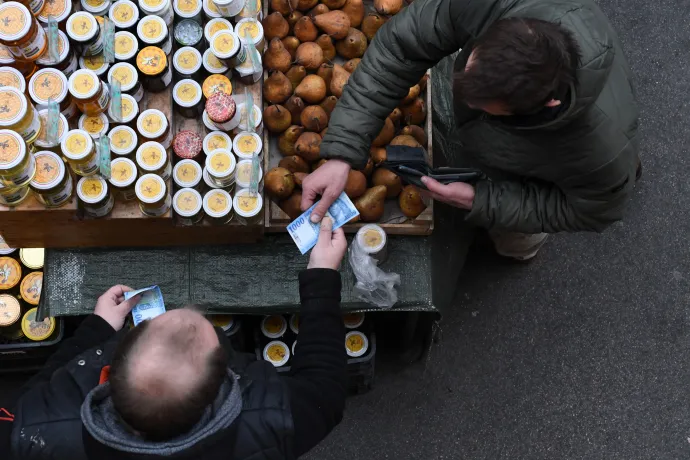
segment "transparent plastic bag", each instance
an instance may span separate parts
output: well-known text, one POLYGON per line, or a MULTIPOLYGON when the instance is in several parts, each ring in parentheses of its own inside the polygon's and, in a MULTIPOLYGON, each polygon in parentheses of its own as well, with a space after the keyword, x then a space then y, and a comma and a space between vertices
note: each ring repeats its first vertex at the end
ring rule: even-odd
POLYGON ((396 273, 386 273, 377 266, 377 261, 364 251, 359 244, 355 241, 350 245, 349 252, 349 262, 357 281, 354 288, 356 294, 359 299, 381 308, 390 308, 398 301, 398 296, 396 286, 400 285, 400 275, 396 273))

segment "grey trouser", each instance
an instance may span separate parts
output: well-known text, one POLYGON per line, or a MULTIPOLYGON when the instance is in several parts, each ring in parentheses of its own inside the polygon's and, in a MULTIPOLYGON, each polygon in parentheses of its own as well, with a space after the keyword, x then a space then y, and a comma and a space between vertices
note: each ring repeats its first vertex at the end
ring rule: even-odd
POLYGON ((494 243, 497 253, 503 256, 512 258, 523 261, 528 260, 534 257, 547 240, 548 234, 545 233, 531 234, 491 230, 489 234, 494 243))

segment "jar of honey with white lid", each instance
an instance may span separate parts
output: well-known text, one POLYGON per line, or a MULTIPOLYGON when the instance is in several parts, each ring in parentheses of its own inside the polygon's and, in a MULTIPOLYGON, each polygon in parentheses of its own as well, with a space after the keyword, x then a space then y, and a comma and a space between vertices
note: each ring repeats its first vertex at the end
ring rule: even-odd
POLYGON ((16 188, 29 184, 35 175, 36 167, 34 156, 30 152, 24 140, 19 134, 12 130, 0 129, 0 181, 5 187, 16 188))
POLYGON ((201 80, 202 56, 198 50, 189 46, 178 48, 173 57, 173 64, 176 75, 178 79, 182 79, 201 80))
POLYGON ((79 69, 73 73, 69 80, 69 91, 78 107, 81 112, 89 116, 95 116, 105 112, 110 102, 110 95, 108 87, 103 83, 93 71, 85 69, 79 69))
POLYGON ((184 188, 176 192, 172 200, 173 208, 178 217, 177 221, 182 225, 189 226, 197 224, 202 220, 204 215, 203 206, 203 200, 199 192, 190 188, 184 188))
POLYGON ((172 26, 174 17, 174 9, 173 11, 171 0, 139 0, 139 7, 145 15, 150 15, 157 16, 163 19, 168 27, 169 28, 172 26))
POLYGON ((126 94, 132 96, 138 104, 142 99, 144 94, 143 86, 140 82, 136 68, 131 64, 124 62, 120 62, 111 66, 111 67, 108 73, 108 82, 112 85, 115 79, 120 82, 122 95, 126 94))
POLYGON ((132 200, 136 198, 135 187, 138 174, 136 166, 132 160, 122 157, 111 160, 111 177, 109 181, 115 191, 126 201, 132 200))
POLYGON ((92 117, 91 116, 83 115, 79 118, 78 125, 78 129, 86 131, 94 140, 106 135, 109 129, 109 122, 108 117, 104 114, 100 114, 92 117))
POLYGON ((135 130, 128 126, 121 125, 113 128, 108 135, 110 139, 110 147, 111 153, 118 156, 127 157, 131 156, 135 153, 138 143, 138 137, 135 130))
POLYGON ((136 63, 137 67, 141 74, 142 83, 147 91, 154 92, 160 92, 166 89, 170 84, 172 80, 172 71, 165 53, 160 48, 153 46, 147 46, 137 53, 136 63))
POLYGON ((61 148, 63 155, 67 160, 71 168, 77 175, 84 176, 90 176, 96 174, 99 169, 99 158, 94 141, 87 132, 82 130, 70 130, 61 142, 61 148))
POLYGON ((163 180, 167 181, 171 176, 171 172, 172 168, 171 163, 166 151, 161 144, 154 142, 145 142, 137 148, 136 163, 143 174, 155 174, 160 176, 163 180))
POLYGON ((210 48, 215 56, 228 67, 234 68, 238 63, 235 58, 240 54, 240 41, 237 35, 231 30, 221 29, 212 36, 210 43, 210 48))
POLYGON ((73 6, 71 0, 50 0, 45 2, 45 6, 41 9, 39 14, 37 15, 37 19, 46 27, 51 16, 57 22, 59 29, 64 29, 66 25, 66 22, 72 12, 73 6))
POLYGON ((104 80, 110 65, 105 59, 104 52, 95 55, 85 56, 81 56, 79 59, 79 68, 83 69, 92 70, 100 78, 104 80))
POLYGON ((125 124, 130 126, 134 126, 136 117, 138 116, 139 107, 135 99, 131 96, 127 94, 123 94, 121 97, 121 110, 119 118, 118 120, 114 113, 114 109, 113 104, 110 104, 108 111, 108 115, 113 125, 125 124))
POLYGON ((236 161, 234 155, 228 150, 221 150, 219 149, 212 152, 206 157, 205 168, 210 176, 211 182, 219 188, 227 188, 233 185, 235 181, 235 175, 236 161))
POLYGON ((135 32, 137 24, 139 20, 139 9, 136 4, 128 0, 120 0, 111 4, 109 12, 109 18, 112 20, 116 30, 123 31, 135 32))
POLYGON ((233 203, 233 207, 235 211, 237 221, 244 225, 256 225, 260 223, 262 219, 263 201, 261 194, 252 194, 249 189, 241 189, 236 192, 233 203))
POLYGON ((38 200, 47 208, 57 208, 62 206, 71 201, 73 189, 73 185, 72 178, 63 161, 58 155, 50 151, 40 151, 35 154, 37 172, 29 187, 34 191, 38 200))
POLYGON ((198 189, 202 179, 202 168, 196 161, 188 159, 178 161, 173 170, 173 177, 175 184, 181 188, 189 188, 198 189))
POLYGON ((171 147, 173 136, 172 130, 165 115, 161 111, 154 109, 151 109, 141 112, 137 120, 137 129, 142 138, 146 141, 152 141, 160 143, 166 151, 171 147))
POLYGON ((64 32, 58 29, 58 57, 57 62, 53 60, 48 51, 45 52, 43 56, 36 61, 36 63, 40 68, 50 67, 63 73, 65 77, 69 78, 78 68, 78 60, 75 53, 70 44, 69 40, 64 32))
POLYGON ((228 134, 221 131, 211 131, 204 137, 203 142, 203 150, 206 155, 208 155, 213 151, 218 149, 222 149, 231 150, 233 147, 233 142, 228 134))
POLYGON ((202 5, 203 12, 205 17, 210 20, 217 18, 223 18, 214 2, 211 0, 203 0, 202 5))
POLYGON ((32 14, 27 7, 17 2, 11 1, 0 4, 0 43, 6 46, 14 57, 29 61, 35 61, 41 57, 47 49, 47 37, 44 29, 40 26, 38 21, 32 14))
POLYGON ((92 14, 96 17, 102 17, 106 15, 109 11, 110 7, 110 0, 81 0, 81 6, 82 10, 86 11, 92 14))
POLYGON ((49 121, 48 117, 49 113, 48 109, 43 109, 38 112, 42 127, 41 132, 34 142, 34 146, 42 150, 50 150, 59 154, 61 153, 60 146, 61 141, 69 130, 69 125, 67 119, 61 114, 59 114, 56 137, 55 139, 48 139, 48 125, 49 121))
MULTIPOLYGON (((244 159, 237 163, 236 172, 236 178, 235 182, 238 189, 245 188, 250 188, 251 184, 252 169, 253 165, 253 161, 248 159, 244 159)), ((260 192, 263 188, 262 180, 263 176, 263 172, 261 167, 259 164, 258 170, 258 174, 257 183, 259 186, 259 190, 260 192)))
POLYGON ((127 62, 133 65, 136 61, 136 58, 139 48, 138 40, 134 34, 128 31, 120 31, 115 33, 115 41, 114 48, 115 60, 119 62, 127 62))
POLYGON ((186 19, 190 19, 195 20, 198 24, 203 24, 202 10, 203 2, 202 0, 173 0, 173 9, 176 16, 183 20, 186 19))
POLYGON ((168 192, 166 182, 160 176, 153 174, 147 174, 142 176, 137 180, 135 190, 137 198, 139 202, 140 208, 143 214, 150 217, 159 217, 164 215, 170 210, 171 204, 171 198, 168 192))
POLYGON ((109 214, 112 210, 114 206, 114 197, 109 188, 106 180, 102 177, 98 175, 87 177, 82 177, 77 184, 77 194, 82 203, 85 215, 95 218, 100 218, 109 214))
POLYGON ((42 11, 49 2, 45 0, 14 0, 26 7, 34 15, 32 16, 38 17, 42 12, 42 11))
POLYGON ((168 32, 168 28, 165 22, 161 17, 149 15, 141 19, 137 25, 137 35, 143 46, 154 46, 159 48, 168 56, 172 50, 172 41, 168 32))
POLYGON ((69 37, 78 47, 81 55, 86 56, 99 54, 103 51, 104 45, 103 32, 99 23, 96 19, 93 14, 85 11, 81 11, 72 14, 69 18, 66 25, 66 31, 69 37))
POLYGON ((173 99, 180 115, 186 118, 196 118, 202 115, 204 108, 204 104, 202 104, 202 90, 200 85, 196 81, 189 79, 185 79, 177 82, 173 89, 173 99))
POLYGON ((41 129, 41 123, 38 114, 33 105, 24 94, 17 89, 12 87, 0 87, 0 129, 9 129, 19 134, 24 140, 29 145, 33 143, 40 133, 41 129))
POLYGON ((222 75, 228 72, 228 67, 214 55, 211 49, 207 49, 203 54, 203 66, 207 73, 212 74, 218 74, 222 75))
POLYGON ((48 67, 39 70, 30 78, 28 89, 32 99, 37 105, 48 105, 51 100, 59 105, 60 113, 69 120, 77 114, 78 110, 76 105, 68 94, 68 80, 63 73, 53 68, 48 67))
POLYGON ((263 27, 260 21, 252 18, 244 18, 237 21, 234 31, 235 33, 243 44, 247 42, 252 43, 260 54, 263 54, 263 50, 265 44, 263 27))
POLYGON ((203 206, 207 221, 215 225, 226 225, 231 221, 234 215, 233 210, 233 200, 231 196, 227 191, 220 189, 212 189, 205 194, 203 202, 203 206))

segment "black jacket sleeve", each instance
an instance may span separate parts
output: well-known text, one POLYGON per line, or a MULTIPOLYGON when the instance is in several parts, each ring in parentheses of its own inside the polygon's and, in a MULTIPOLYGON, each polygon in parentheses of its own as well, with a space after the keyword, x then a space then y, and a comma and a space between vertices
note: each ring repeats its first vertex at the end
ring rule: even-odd
POLYGON ((300 321, 300 331, 290 375, 286 379, 289 390, 294 426, 294 453, 296 457, 304 454, 322 441, 342 419, 346 396, 346 355, 344 347, 344 328, 339 304, 340 300, 341 282, 340 275, 336 270, 320 269, 311 269, 299 273, 301 302, 300 321))

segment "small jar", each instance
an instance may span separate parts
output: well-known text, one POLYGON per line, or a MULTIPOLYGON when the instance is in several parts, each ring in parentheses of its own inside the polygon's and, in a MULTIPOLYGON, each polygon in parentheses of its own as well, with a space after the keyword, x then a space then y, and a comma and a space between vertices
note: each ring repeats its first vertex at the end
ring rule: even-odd
POLYGON ((79 68, 84 69, 92 70, 99 78, 104 79, 111 64, 105 61, 104 53, 94 55, 86 56, 81 56, 79 59, 79 68))
POLYGON ((16 188, 12 188, 6 187, 0 183, 0 205, 9 207, 13 207, 17 206, 23 202, 29 195, 31 191, 27 184, 22 187, 16 188))
POLYGON ((138 176, 138 172, 135 164, 132 160, 122 157, 111 160, 111 177, 109 181, 114 191, 127 202, 136 198, 135 187, 136 181, 138 176))
POLYGON ((345 345, 346 351, 348 356, 353 358, 360 357, 366 354, 368 350, 369 344, 368 337, 367 339, 366 335, 359 331, 352 331, 347 333, 345 337, 345 345))
POLYGON ((173 150, 176 156, 181 159, 187 159, 192 160, 198 158, 202 150, 202 138, 195 132, 187 130, 178 132, 173 141, 173 150))
POLYGON ((203 28, 199 23, 191 19, 184 19, 175 26, 174 33, 175 40, 179 47, 190 46, 200 51, 204 49, 203 38, 203 28))
POLYGON ((163 19, 157 16, 146 16, 141 19, 137 25, 137 35, 141 43, 145 46, 154 46, 159 48, 164 52, 166 56, 170 54, 172 49, 172 44, 166 23, 163 19))
POLYGON ((202 86, 203 94, 207 99, 217 92, 221 92, 228 95, 232 95, 232 84, 230 80, 224 75, 211 75, 205 79, 202 86))
POLYGON ((142 100, 144 93, 143 86, 139 80, 136 68, 131 64, 124 62, 120 62, 112 65, 108 73, 108 81, 111 86, 115 78, 120 82, 122 94, 132 96, 136 103, 138 103, 142 100))
POLYGON ((78 129, 86 131, 93 139, 97 139, 103 136, 108 132, 109 126, 109 122, 108 117, 104 114, 100 114, 100 115, 93 117, 82 115, 78 122, 78 129))
POLYGON ((206 155, 209 155, 212 151, 220 149, 228 150, 232 150, 233 143, 229 135, 226 133, 219 131, 212 131, 205 136, 203 140, 203 150, 206 155))
POLYGON ((149 46, 141 50, 137 56, 137 67, 142 75, 142 83, 147 91, 156 92, 160 92, 166 89, 172 81, 172 73, 165 53, 159 47, 149 46))
POLYGON ((93 176, 89 177, 84 177, 79 180, 77 187, 77 194, 83 205, 84 212, 88 217, 99 218, 106 216, 112 211, 114 204, 114 195, 110 192, 107 181, 100 176, 93 176))
POLYGON ((151 109, 141 112, 137 120, 137 129, 144 141, 153 141, 161 144, 165 150, 169 149, 172 145, 173 135, 172 130, 165 115, 161 111, 154 109, 151 109))
POLYGON ((250 9, 250 2, 246 2, 244 8, 240 12, 235 18, 236 22, 237 21, 244 19, 262 20, 263 17, 261 0, 257 0, 255 4, 255 9, 250 9))
POLYGON ((4 66, 0 68, 0 87, 13 87, 17 89, 22 93, 26 93, 26 81, 24 77, 21 72, 16 69, 8 66, 4 66))
POLYGON ((261 194, 252 195, 248 189, 241 189, 236 192, 233 203, 233 207, 235 210, 236 217, 238 222, 244 225, 257 225, 262 221, 263 200, 261 194))
POLYGON ((236 116, 236 105, 233 97, 221 92, 217 92, 206 100, 205 109, 209 117, 214 124, 218 126, 220 130, 226 131, 230 131, 236 127, 239 124, 240 118, 236 116))
POLYGON ((264 37, 264 31, 261 22, 251 18, 247 18, 237 21, 234 31, 242 43, 253 43, 259 53, 263 54, 265 42, 264 37), (249 34, 249 40, 248 42, 246 35, 249 34))
POLYGON ((48 339, 53 333, 55 329, 55 318, 51 317, 46 318, 42 321, 36 321, 37 312, 37 308, 32 308, 23 315, 22 322, 22 330, 26 338, 33 341, 42 341, 48 339))
POLYGON ((172 27, 174 16, 174 9, 173 11, 171 0, 139 0, 139 6, 144 14, 147 15, 158 16, 165 22, 168 28, 172 27))
POLYGON ((17 132, 5 129, 0 129, 0 183, 9 188, 17 188, 22 187, 30 183, 34 176, 36 171, 36 166, 34 156, 30 153, 24 140, 17 132))
POLYGON ((5 291, 13 288, 18 285, 22 277, 22 269, 18 261, 10 257, 0 257, 0 267, 4 268, 2 277, 0 277, 0 291, 5 291))
POLYGON ((33 306, 38 306, 41 294, 43 282, 43 272, 37 271, 35 272, 30 272, 22 281, 20 287, 21 298, 27 303, 33 306))
POLYGON ((34 107, 24 94, 17 89, 12 87, 0 87, 0 129, 8 129, 17 132, 24 140, 29 145, 33 143, 40 133, 41 127, 40 119, 37 112, 34 107))
POLYGON ((110 0, 81 0, 81 6, 83 10, 92 14, 95 16, 105 16, 109 11, 111 5, 110 0))
POLYGON ((206 214, 206 220, 215 225, 226 225, 231 221, 234 215, 233 210, 233 201, 231 196, 227 191, 220 189, 212 189, 205 194, 203 202, 203 207, 206 214))
POLYGON ((236 58, 240 52, 240 41, 235 33, 230 30, 220 30, 213 35, 210 44, 210 48, 213 54, 223 63, 228 67, 234 67, 238 64, 236 58))
POLYGON ((166 151, 161 144, 154 142, 145 142, 137 149, 136 158, 136 162, 142 175, 147 174, 156 174, 166 181, 170 178, 172 168, 166 151))
POLYGON ((154 174, 147 174, 142 176, 137 180, 135 188, 136 195, 140 205, 140 208, 143 214, 150 217, 159 217, 164 215, 170 210, 171 204, 171 198, 167 191, 167 187, 166 183, 161 177, 154 174))
POLYGON ((73 73, 69 80, 69 91, 80 111, 89 116, 96 116, 106 111, 110 101, 110 95, 108 87, 103 83, 93 71, 85 69, 79 69, 73 73))
POLYGON ((113 104, 111 103, 108 111, 108 115, 113 122, 113 124, 120 124, 133 125, 135 120, 138 115, 139 106, 133 97, 127 94, 123 94, 121 97, 121 111, 119 120, 116 120, 113 104))
POLYGON ((215 56, 209 48, 203 53, 203 65, 205 70, 210 74, 220 74, 222 75, 228 72, 228 67, 215 56))
POLYGON ((218 10, 215 4, 212 0, 203 0, 202 8, 205 16, 208 20, 218 18, 222 18, 222 16, 218 10))
POLYGON ((201 182, 203 172, 201 166, 196 161, 185 159, 176 164, 173 170, 173 178, 176 185, 181 188, 199 189, 201 182))
POLYGON ((268 343, 263 350, 263 356, 264 360, 269 362, 277 368, 284 366, 290 361, 290 350, 286 343, 279 340, 275 340, 268 343))
POLYGON ((41 150, 50 150, 60 154, 60 143, 69 130, 68 120, 61 114, 59 114, 57 137, 54 141, 48 141, 48 109, 43 110, 39 111, 39 117, 41 120, 42 129, 39 135, 35 140, 34 145, 41 150))
POLYGON ((172 201, 174 210, 178 217, 178 221, 181 225, 190 226, 197 224, 202 220, 204 215, 203 206, 203 200, 198 191, 190 188, 184 188, 175 193, 172 201))
MULTIPOLYGON (((241 117, 238 125, 235 129, 235 136, 242 132, 249 131, 248 127, 249 125, 247 121, 247 111, 244 103, 237 104, 237 113, 239 113, 241 117)), ((255 104, 254 107, 253 117, 254 119, 254 132, 260 135, 262 132, 262 112, 260 107, 255 104)))
POLYGON ((115 60, 119 62, 126 62, 132 64, 136 63, 136 58, 139 48, 138 40, 133 33, 126 31, 120 31, 115 33, 115 44, 114 48, 115 60))
POLYGON ((45 27, 47 26, 50 17, 52 16, 57 23, 60 29, 64 29, 68 18, 72 12, 73 5, 71 0, 52 0, 45 2, 45 5, 37 16, 38 21, 45 27))
POLYGON ((179 114, 186 118, 197 118, 202 115, 204 108, 204 104, 202 104, 202 95, 203 95, 201 87, 196 81, 189 79, 179 80, 173 88, 173 98, 179 114))
POLYGON ((39 67, 43 68, 47 67, 51 67, 63 73, 65 77, 69 78, 78 68, 78 61, 75 53, 71 46, 66 34, 62 31, 58 29, 58 51, 59 55, 57 63, 51 59, 50 53, 46 51, 43 56, 36 61, 39 67))
POLYGON ((247 54, 246 45, 243 44, 240 52, 235 60, 237 64, 234 69, 239 77, 239 81, 246 85, 251 85, 260 81, 263 79, 262 59, 260 54, 258 54, 259 63, 258 64, 258 70, 256 70, 251 59, 247 59, 247 54))
POLYGON ((207 112, 204 109, 202 116, 202 120, 204 124, 208 130, 220 130, 221 128, 214 123, 209 117, 207 112))
POLYGON ((19 258, 22 264, 30 270, 38 270, 43 269, 45 261, 45 248, 21 248, 19 254, 19 258))
POLYGON ((263 147, 263 143, 261 137, 255 133, 249 132, 242 132, 235 137, 233 143, 233 151, 238 158, 251 160, 254 155, 261 155, 263 147))
POLYGON ((69 37, 77 46, 81 55, 86 56, 99 54, 103 51, 104 43, 102 30, 96 18, 90 12, 80 11, 72 14, 67 21, 66 30, 69 37))
POLYGON ((219 188, 227 188, 233 185, 235 181, 235 175, 236 161, 234 155, 228 150, 216 150, 206 157, 205 168, 209 175, 212 182, 219 188))
POLYGON ((363 325, 365 318, 365 313, 361 312, 350 313, 344 314, 342 318, 345 329, 352 330, 358 329, 363 325))
POLYGON ((99 168, 99 157, 97 153, 95 144, 90 136, 86 131, 80 130, 70 130, 61 142, 61 148, 63 155, 67 160, 71 168, 77 175, 84 176, 90 176, 96 174, 99 168))
POLYGON ((209 45, 213 36, 216 33, 222 30, 227 30, 234 31, 232 24, 227 19, 221 18, 215 18, 208 21, 204 27, 204 36, 209 45))
POLYGON ((8 47, 9 51, 14 57, 29 61, 35 61, 43 55, 47 48, 47 39, 45 31, 39 24, 37 20, 27 7, 19 3, 10 1, 0 5, 0 43, 8 47))
POLYGON ((16 59, 9 50, 9 48, 1 44, 0 45, 0 65, 9 66, 19 71, 24 77, 26 81, 30 78, 37 69, 36 62, 32 61, 28 61, 20 59, 16 59))
POLYGON ((130 157, 134 155, 138 144, 138 138, 135 130, 128 126, 120 125, 112 129, 108 135, 110 142, 110 149, 112 154, 122 157, 130 157))
POLYGON ((139 20, 139 10, 135 3, 128 0, 119 0, 111 4, 109 12, 109 17, 113 22, 114 26, 117 31, 122 31, 135 32, 137 24, 139 20))
POLYGON ((4 328, 11 326, 17 322, 21 315, 21 306, 17 298, 7 294, 2 294, 0 297, 0 327, 4 328))
POLYGON ((47 208, 57 208, 62 206, 71 201, 73 189, 73 185, 72 178, 63 161, 58 155, 50 151, 40 151, 35 154, 37 172, 29 187, 34 191, 38 200, 47 208))
POLYGON ((77 114, 77 106, 68 95, 68 80, 62 72, 52 68, 44 68, 37 71, 32 77, 29 82, 29 93, 32 99, 36 104, 43 105, 48 105, 50 99, 59 105, 60 113, 69 120, 77 114))
POLYGON ((45 6, 48 2, 44 0, 16 0, 20 3, 26 7, 32 14, 32 15, 36 17, 40 15, 45 6))
MULTIPOLYGON (((236 177, 235 182, 238 189, 246 188, 250 188, 251 184, 252 168, 252 160, 245 159, 238 162, 236 169, 236 177)), ((261 167, 259 165, 258 184, 261 184, 263 177, 263 172, 261 167)), ((259 192, 262 188, 260 185, 259 192)))
POLYGON ((287 321, 283 315, 276 314, 274 315, 269 315, 264 317, 261 322, 260 327, 262 333, 266 338, 275 339, 283 337, 287 330, 288 326, 287 321))
POLYGON ((235 17, 244 7, 245 1, 241 0, 213 0, 217 10, 224 17, 235 17))
POLYGON ((201 80, 202 55, 197 49, 190 47, 181 47, 175 53, 173 59, 173 65, 178 79, 201 80))
POLYGON ((173 9, 176 16, 182 20, 189 19, 193 20, 199 24, 203 24, 203 18, 202 14, 203 4, 203 0, 173 0, 173 9))

